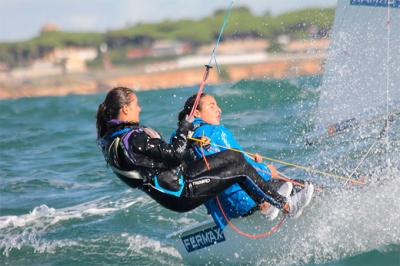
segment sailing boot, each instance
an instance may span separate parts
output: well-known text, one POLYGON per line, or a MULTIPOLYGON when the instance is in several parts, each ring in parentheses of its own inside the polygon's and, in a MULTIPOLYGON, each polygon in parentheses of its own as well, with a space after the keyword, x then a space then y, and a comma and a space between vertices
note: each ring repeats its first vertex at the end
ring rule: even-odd
MULTIPOLYGON (((277 192, 282 196, 288 199, 292 191, 293 187, 292 183, 289 182, 285 182, 278 190, 277 192)), ((268 209, 264 212, 263 213, 266 217, 267 219, 271 221, 275 219, 278 215, 279 213, 279 209, 272 205, 270 205, 268 209)))
POLYGON ((314 185, 306 182, 304 188, 289 198, 288 197, 289 212, 289 216, 295 219, 297 219, 303 212, 305 208, 306 207, 310 204, 314 191, 314 185))

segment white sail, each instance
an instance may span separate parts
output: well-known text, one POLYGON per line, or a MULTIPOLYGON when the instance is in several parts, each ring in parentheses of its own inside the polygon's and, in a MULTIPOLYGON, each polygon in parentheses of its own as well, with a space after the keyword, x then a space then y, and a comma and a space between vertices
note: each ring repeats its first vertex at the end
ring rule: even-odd
POLYGON ((361 120, 378 115, 386 115, 388 106, 389 112, 398 112, 400 106, 400 0, 388 1, 380 0, 338 0, 334 24, 331 36, 331 46, 329 50, 322 83, 321 92, 316 118, 316 131, 326 130, 333 125, 344 127, 352 121, 361 120))

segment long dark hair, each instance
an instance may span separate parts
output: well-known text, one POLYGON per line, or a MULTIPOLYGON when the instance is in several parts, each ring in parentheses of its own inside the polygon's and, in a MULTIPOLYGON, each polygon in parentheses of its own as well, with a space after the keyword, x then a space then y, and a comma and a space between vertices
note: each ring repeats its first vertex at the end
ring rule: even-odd
MULTIPOLYGON (((184 120, 186 116, 188 116, 190 113, 194 104, 197 94, 194 94, 187 99, 183 108, 179 113, 178 116, 178 121, 180 122, 184 120)), ((205 93, 202 93, 200 96, 200 102, 203 97, 209 95, 205 93)), ((199 103, 196 110, 201 110, 200 105, 200 103, 199 103)))
POLYGON ((132 89, 124 87, 115 87, 107 93, 106 97, 103 103, 100 104, 97 111, 96 119, 97 137, 100 138, 106 134, 107 130, 107 122, 118 117, 119 112, 122 106, 130 103, 132 95, 134 95, 134 91, 132 89))

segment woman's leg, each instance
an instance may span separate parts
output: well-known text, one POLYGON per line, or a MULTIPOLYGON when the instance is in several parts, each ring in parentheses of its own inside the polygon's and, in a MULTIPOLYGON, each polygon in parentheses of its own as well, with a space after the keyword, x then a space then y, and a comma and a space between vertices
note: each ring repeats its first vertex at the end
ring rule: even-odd
MULTIPOLYGON (((247 179, 245 175, 228 177, 210 176, 205 176, 207 175, 186 180, 184 190, 179 197, 163 192, 156 188, 154 184, 148 183, 142 186, 142 190, 163 206, 174 211, 181 212, 189 211, 203 204, 223 191, 232 185, 238 183, 239 184, 247 179)), ((162 174, 158 181, 167 184, 166 180, 161 180, 174 175, 162 174)), ((259 197, 258 202, 263 202, 265 201, 264 197, 259 197)))
POLYGON ((282 208, 286 202, 286 199, 277 193, 276 189, 268 184, 246 160, 243 155, 240 153, 227 150, 222 152, 211 155, 206 158, 210 169, 207 168, 205 163, 203 160, 199 160, 192 163, 186 169, 185 174, 187 177, 188 189, 191 194, 191 197, 212 197, 218 194, 233 184, 238 183, 257 203, 261 203, 267 201, 279 208, 282 208))

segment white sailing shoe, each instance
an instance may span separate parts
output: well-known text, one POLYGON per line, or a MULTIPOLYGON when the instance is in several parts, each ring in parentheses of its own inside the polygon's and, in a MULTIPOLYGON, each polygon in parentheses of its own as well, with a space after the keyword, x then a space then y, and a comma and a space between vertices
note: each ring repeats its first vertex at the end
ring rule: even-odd
MULTIPOLYGON (((293 184, 289 182, 285 182, 279 189, 277 192, 282 196, 286 198, 289 198, 293 188, 293 184)), ((275 219, 278 215, 279 213, 279 209, 272 205, 263 213, 265 215, 267 219, 271 221, 275 219)))
POLYGON ((310 204, 314 191, 314 185, 310 183, 305 183, 305 187, 297 193, 288 199, 289 210, 289 214, 292 218, 297 219, 303 212, 305 208, 306 207, 310 204))

